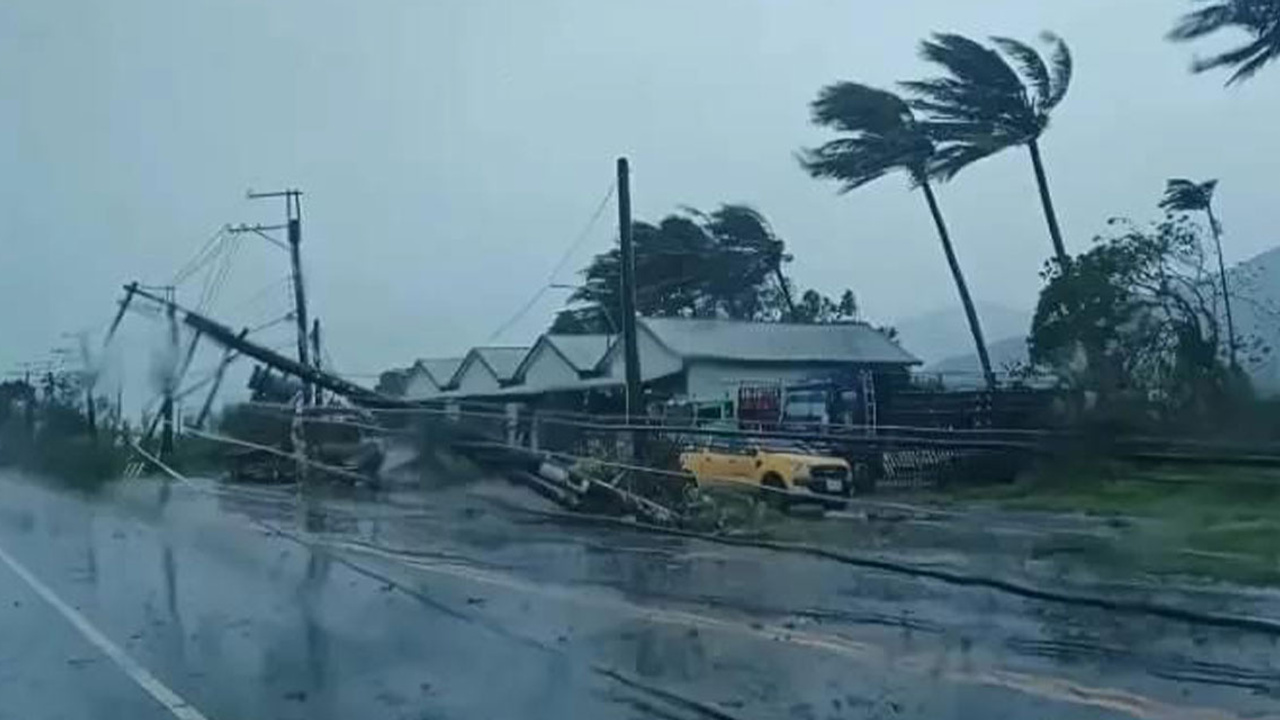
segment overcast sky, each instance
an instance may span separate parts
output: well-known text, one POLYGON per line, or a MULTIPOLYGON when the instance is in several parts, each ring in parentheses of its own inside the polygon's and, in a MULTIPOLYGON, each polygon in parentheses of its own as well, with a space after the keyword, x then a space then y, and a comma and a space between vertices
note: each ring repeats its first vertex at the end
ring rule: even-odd
MULTIPOLYGON (((126 280, 165 282, 223 222, 278 221, 282 206, 244 200, 245 189, 304 188, 305 257, 314 309, 325 320, 331 355, 344 371, 371 371, 481 344, 541 286, 609 188, 616 155, 632 158, 636 217, 653 220, 683 204, 752 203, 770 218, 797 258, 789 271, 800 285, 833 293, 851 286, 872 318, 889 321, 956 303, 955 294, 922 200, 895 177, 847 197, 799 171, 793 153, 824 136, 808 125, 807 104, 824 84, 843 78, 884 85, 930 72, 916 56, 917 41, 935 29, 1032 39, 1045 28, 1061 33, 1076 54, 1076 79, 1043 144, 1069 250, 1083 250, 1111 215, 1150 217, 1167 176, 1218 177, 1229 261, 1245 259, 1280 242, 1274 179, 1280 156, 1280 66, 1241 87, 1223 89, 1224 75, 1189 75, 1191 57, 1215 45, 1169 45, 1162 36, 1187 4, 1170 0, 637 0, 117 0, 3 0, 0 11, 0 373, 45 353, 65 331, 103 327, 126 280)), ((973 167, 939 192, 972 287, 981 301, 1030 309, 1050 247, 1026 155, 1011 152, 973 167)), ((258 293, 288 270, 283 252, 247 238, 212 313, 236 325, 266 320, 287 308, 283 285, 258 293)), ((556 289, 498 341, 527 343, 544 327, 566 294, 556 289)), ((612 206, 556 282, 564 283, 615 235, 612 206)), ((193 304, 201 290, 197 282, 179 290, 193 304)), ((282 344, 290 335, 279 327, 263 335, 282 344)))

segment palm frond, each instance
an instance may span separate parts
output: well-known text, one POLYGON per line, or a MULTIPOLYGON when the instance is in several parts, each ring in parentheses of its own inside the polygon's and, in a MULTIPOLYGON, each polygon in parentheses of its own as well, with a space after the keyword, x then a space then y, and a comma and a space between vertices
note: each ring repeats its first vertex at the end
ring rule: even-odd
POLYGON ((1197 73, 1223 67, 1234 67, 1235 71, 1226 82, 1230 85, 1250 78, 1264 66, 1280 57, 1280 0, 1214 0, 1213 4, 1187 14, 1180 19, 1167 36, 1174 41, 1195 40, 1230 28, 1249 34, 1251 40, 1241 47, 1193 62, 1192 69, 1197 73))
POLYGON ((1204 59, 1193 61, 1192 70, 1197 73, 1221 67, 1236 67, 1236 70, 1227 81, 1228 86, 1250 78, 1268 63, 1280 57, 1280 31, 1277 31, 1272 38, 1262 37, 1242 47, 1204 59))
POLYGON ((942 66, 956 79, 968 84, 989 87, 996 91, 1015 95, 1024 91, 1022 81, 1012 67, 996 52, 971 39, 958 34, 944 33, 935 33, 932 39, 921 42, 920 53, 923 59, 942 66))
POLYGON ((1175 178, 1168 181, 1166 190, 1159 206, 1166 211, 1177 212, 1192 212, 1205 211, 1210 208, 1218 180, 1211 180, 1201 183, 1182 178, 1175 178))
POLYGON ((812 177, 840 181, 843 192, 848 192, 875 181, 895 171, 904 170, 913 176, 922 174, 927 166, 928 156, 921 156, 918 147, 905 147, 889 139, 877 137, 870 139, 843 138, 831 141, 817 148, 803 150, 799 155, 800 164, 812 177))
POLYGON ((992 43, 1005 54, 958 35, 940 34, 922 43, 921 55, 940 65, 946 72, 940 77, 901 83, 909 98, 910 107, 924 116, 922 124, 927 136, 937 145, 938 151, 929 164, 929 175, 944 180, 952 177, 968 164, 990 156, 1006 148, 1026 143, 1040 136, 1047 124, 1049 111, 1062 99, 1070 82, 1071 58, 1065 44, 1053 36, 1050 40, 1054 45, 1049 62, 1028 44, 1009 38, 993 38, 992 43))
POLYGON ((1233 0, 1224 0, 1213 5, 1188 13, 1178 20, 1167 36, 1170 40, 1183 41, 1196 39, 1209 35, 1237 22, 1240 15, 1240 3, 1233 0))
POLYGON ((1046 108, 1051 109, 1059 105, 1066 95, 1069 89, 1073 75, 1073 58, 1067 43, 1054 33, 1047 31, 1041 34, 1041 39, 1052 47, 1049 60, 1052 78, 1051 89, 1048 97, 1044 99, 1046 108))
POLYGON ((855 83, 841 82, 823 89, 811 107, 814 123, 840 132, 843 136, 816 148, 800 151, 798 161, 811 176, 840 181, 844 192, 858 188, 897 170, 905 170, 914 178, 922 177, 934 149, 932 143, 919 126, 909 105, 900 97, 890 92, 855 83))
POLYGON ((815 124, 829 127, 841 132, 857 133, 862 132, 884 133, 897 129, 911 119, 911 110, 903 99, 891 92, 852 82, 839 82, 821 90, 818 97, 811 105, 811 117, 815 124))
POLYGON ((1030 84, 1035 91, 1035 97, 1037 106, 1048 101, 1053 91, 1053 80, 1046 64, 1037 51, 1029 45, 1015 39, 1006 37, 992 37, 991 42, 997 46, 1004 54, 1012 58, 1017 65, 1022 75, 1030 84))
POLYGON ((724 204, 709 214, 702 215, 706 229, 714 236, 729 244, 750 245, 764 247, 776 240, 770 223, 761 212, 751 206, 743 204, 724 204))
POLYGON ((995 154, 1009 146, 1002 143, 996 143, 964 142, 966 143, 943 144, 931 159, 928 169, 928 176, 945 181, 951 180, 962 170, 972 164, 995 154))
POLYGON ((935 35, 934 40, 923 41, 921 54, 946 70, 944 76, 921 81, 908 82, 901 85, 910 95, 912 108, 930 115, 932 119, 986 122, 993 133, 999 127, 1003 135, 1023 134, 1029 137, 1039 133, 1042 128, 1038 113, 1021 78, 1011 65, 996 51, 957 35, 935 35))

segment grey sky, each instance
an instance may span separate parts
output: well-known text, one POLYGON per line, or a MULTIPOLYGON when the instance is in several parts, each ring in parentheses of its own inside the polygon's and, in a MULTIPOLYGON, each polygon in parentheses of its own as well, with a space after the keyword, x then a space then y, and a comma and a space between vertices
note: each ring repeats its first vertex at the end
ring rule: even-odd
MULTIPOLYGON (((346 370, 369 370, 478 345, 536 291, 604 194, 619 153, 633 159, 637 217, 653 219, 682 205, 751 202, 768 215, 797 257, 790 271, 799 283, 829 292, 852 286, 872 317, 886 321, 953 303, 955 294, 921 200, 895 178, 847 197, 801 173, 792 152, 823 137, 808 125, 806 104, 823 84, 842 78, 884 85, 928 72, 916 56, 916 42, 933 29, 1034 38, 1044 28, 1065 36, 1076 54, 1076 81, 1043 144, 1069 248, 1081 250, 1112 214, 1150 217, 1166 176, 1218 177, 1230 260, 1243 259, 1277 244, 1274 165, 1280 157, 1280 67, 1234 90, 1222 88, 1223 75, 1191 76, 1186 69, 1197 48, 1168 44, 1161 36, 1187 4, 1168 0, 627 0, 443 0, 342 2, 314 0, 121 0, 117 2, 6 0, 0 8, 0 371, 46 351, 63 331, 104 325, 122 283, 135 278, 164 282, 222 222, 276 221, 281 208, 243 200, 244 189, 295 185, 306 189, 306 258, 315 310, 326 320, 333 357, 346 370)), ((1038 288, 1037 270, 1050 249, 1026 155, 1011 152, 966 171, 940 194, 975 293, 985 301, 1030 308, 1038 288)), ((243 307, 256 290, 285 273, 285 257, 273 247, 247 241, 214 314, 236 323, 251 323, 285 307, 282 291, 243 307)), ((501 341, 531 341, 565 294, 555 290, 501 341)), ((615 218, 611 208, 559 282, 609 244, 615 218)))

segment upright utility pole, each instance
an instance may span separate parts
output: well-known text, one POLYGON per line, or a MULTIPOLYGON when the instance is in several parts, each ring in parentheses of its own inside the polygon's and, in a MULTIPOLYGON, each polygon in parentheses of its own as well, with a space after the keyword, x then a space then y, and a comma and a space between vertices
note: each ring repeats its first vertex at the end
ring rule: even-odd
MULTIPOLYGON (((300 253, 301 237, 301 209, 300 200, 302 192, 296 189, 287 189, 282 191, 260 193, 248 192, 248 198, 253 199, 280 197, 285 199, 286 215, 287 246, 290 253, 292 283, 294 292, 295 316, 297 332, 298 361, 305 366, 310 365, 309 353, 308 322, 304 281, 300 253)), ((311 404, 313 397, 312 385, 304 381, 303 390, 303 404, 311 404)))
MULTIPOLYGON (((317 318, 313 320, 311 333, 312 353, 313 366, 318 371, 323 371, 322 359, 321 332, 320 320, 317 318)), ((315 395, 314 400, 316 405, 322 405, 324 402, 322 389, 318 387, 315 390, 315 395)))
POLYGON ((628 160, 623 157, 617 159, 617 181, 621 266, 621 296, 622 330, 625 372, 626 414, 628 422, 633 414, 644 413, 636 329, 635 306, 635 275, 628 160))
MULTIPOLYGON (((178 380, 178 368, 175 364, 173 375, 165 380, 164 395, 161 410, 162 429, 160 455, 162 459, 169 459, 174 451, 174 411, 176 387, 178 380)), ((176 352, 179 341, 179 333, 176 316, 176 306, 173 302, 171 293, 169 293, 170 303, 167 308, 167 314, 169 325, 171 349, 176 352)), ((180 361, 175 358, 175 363, 180 361)))

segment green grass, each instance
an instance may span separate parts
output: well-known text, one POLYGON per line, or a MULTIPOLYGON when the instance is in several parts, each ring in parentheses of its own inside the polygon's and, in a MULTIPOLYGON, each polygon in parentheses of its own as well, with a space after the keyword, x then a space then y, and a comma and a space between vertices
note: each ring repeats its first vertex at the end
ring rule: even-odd
POLYGON ((1131 519, 1116 546, 1107 554, 1130 571, 1162 575, 1180 575, 1253 584, 1280 585, 1280 470, 1205 466, 1145 466, 1110 464, 1042 470, 1012 485, 957 490, 935 499, 950 504, 976 502, 1017 510, 1082 513, 1131 519))

